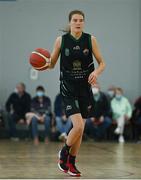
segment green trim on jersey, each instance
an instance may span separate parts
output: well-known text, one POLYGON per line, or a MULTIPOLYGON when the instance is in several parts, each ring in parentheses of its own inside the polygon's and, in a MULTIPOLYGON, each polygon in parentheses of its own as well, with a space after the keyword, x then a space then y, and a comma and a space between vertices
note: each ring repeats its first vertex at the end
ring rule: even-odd
POLYGON ((61 46, 60 50, 61 52, 64 47, 64 37, 62 36, 61 46))
POLYGON ((92 51, 92 44, 91 35, 89 35, 89 46, 92 51))
POLYGON ((72 39, 77 42, 79 42, 82 38, 84 34, 82 31, 82 35, 78 38, 80 39, 77 39, 69 33, 69 35, 71 38, 72 39))

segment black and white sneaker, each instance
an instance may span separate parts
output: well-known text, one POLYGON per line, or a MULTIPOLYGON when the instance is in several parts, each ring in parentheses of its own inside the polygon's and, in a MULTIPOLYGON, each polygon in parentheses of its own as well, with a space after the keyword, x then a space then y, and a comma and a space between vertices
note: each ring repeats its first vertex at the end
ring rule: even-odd
POLYGON ((65 150, 61 149, 63 150, 59 151, 58 155, 59 159, 58 166, 61 171, 65 173, 67 173, 69 168, 67 163, 68 157, 69 154, 67 150, 65 150))

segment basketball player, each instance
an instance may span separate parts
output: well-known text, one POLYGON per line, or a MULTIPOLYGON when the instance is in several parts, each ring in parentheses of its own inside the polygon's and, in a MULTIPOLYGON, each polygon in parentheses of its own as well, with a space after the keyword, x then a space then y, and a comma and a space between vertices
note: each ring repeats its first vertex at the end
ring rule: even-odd
POLYGON ((51 55, 51 61, 50 68, 54 68, 60 54, 60 89, 64 104, 65 104, 65 112, 67 116, 71 119, 73 126, 68 135, 65 145, 59 153, 59 161, 58 165, 59 169, 66 173, 70 174, 72 176, 81 176, 81 172, 76 168, 75 163, 76 156, 78 153, 82 139, 83 131, 84 131, 85 119, 88 118, 92 107, 92 94, 91 85, 95 84, 98 77, 105 68, 105 64, 98 47, 97 42, 95 37, 83 32, 84 24, 85 17, 83 12, 78 10, 70 11, 69 18, 69 32, 61 36, 56 39, 55 44, 53 51, 51 55), (94 67, 93 54, 99 66, 96 70, 94 67))

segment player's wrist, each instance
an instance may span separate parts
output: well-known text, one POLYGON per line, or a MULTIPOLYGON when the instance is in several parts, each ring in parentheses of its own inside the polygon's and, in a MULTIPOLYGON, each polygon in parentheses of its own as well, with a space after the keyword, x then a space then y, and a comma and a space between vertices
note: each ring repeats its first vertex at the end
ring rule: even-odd
POLYGON ((97 69, 96 68, 93 72, 94 75, 97 79, 99 75, 99 74, 97 69))

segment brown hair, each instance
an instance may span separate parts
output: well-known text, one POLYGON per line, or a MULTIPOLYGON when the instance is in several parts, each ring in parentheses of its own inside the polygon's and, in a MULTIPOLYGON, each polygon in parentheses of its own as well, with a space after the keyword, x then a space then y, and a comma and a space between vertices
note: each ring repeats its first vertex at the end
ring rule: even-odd
MULTIPOLYGON (((68 17, 69 23, 71 20, 73 15, 76 14, 82 15, 84 20, 85 20, 85 16, 83 11, 79 10, 74 10, 70 12, 68 17)), ((70 32, 70 27, 68 26, 64 29, 60 31, 66 32, 70 32)))
POLYGON ((116 90, 121 92, 123 95, 123 89, 119 87, 117 87, 116 90))
POLYGON ((82 15, 85 20, 85 16, 83 12, 84 11, 78 10, 74 10, 70 12, 68 17, 69 19, 69 23, 71 20, 73 15, 76 14, 82 15))

